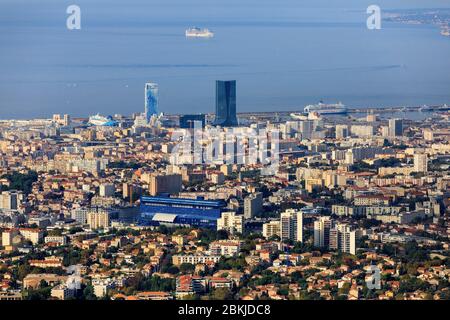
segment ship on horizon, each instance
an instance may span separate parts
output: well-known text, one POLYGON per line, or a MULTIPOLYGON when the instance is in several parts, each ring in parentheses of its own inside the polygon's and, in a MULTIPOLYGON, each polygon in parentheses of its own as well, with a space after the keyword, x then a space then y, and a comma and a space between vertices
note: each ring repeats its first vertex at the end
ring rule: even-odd
POLYGON ((209 30, 210 29, 204 28, 204 29, 196 27, 190 27, 192 28, 188 28, 185 32, 186 37, 191 37, 198 38, 196 37, 205 38, 212 38, 214 35, 214 33, 209 30))
POLYGON ((450 106, 446 104, 438 106, 431 106, 425 105, 419 108, 419 111, 422 112, 441 112, 450 111, 450 106))

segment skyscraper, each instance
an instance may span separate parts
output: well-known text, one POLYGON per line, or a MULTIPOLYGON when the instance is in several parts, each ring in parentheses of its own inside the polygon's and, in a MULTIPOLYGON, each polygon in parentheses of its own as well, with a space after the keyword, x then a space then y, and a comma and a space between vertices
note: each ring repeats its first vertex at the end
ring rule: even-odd
POLYGON ((402 136, 403 134, 403 121, 400 119, 390 119, 389 122, 389 136, 391 137, 395 137, 402 136))
POLYGON ((330 230, 329 243, 329 249, 336 250, 343 252, 352 254, 356 254, 356 231, 352 230, 350 226, 346 224, 337 224, 334 228, 330 230))
POLYGON ((340 139, 347 138, 349 134, 349 130, 348 125, 336 125, 336 134, 335 132, 336 139, 340 139))
POLYGON ((92 210, 87 213, 87 223, 91 229, 108 228, 110 225, 110 212, 107 210, 101 209, 95 208, 97 209, 92 210))
POLYGON ((150 122, 150 118, 154 115, 158 114, 158 93, 159 89, 158 88, 158 84, 154 83, 146 83, 145 86, 145 118, 148 124, 150 122))
POLYGON ((114 184, 110 183, 105 183, 107 184, 101 184, 99 190, 99 195, 102 197, 113 197, 115 193, 115 188, 114 184))
POLYGON ((182 176, 179 174, 159 174, 155 173, 150 176, 149 191, 150 195, 155 196, 163 193, 167 193, 172 194, 177 193, 181 191, 182 181, 182 176))
POLYGON ((273 236, 278 236, 281 234, 280 229, 280 221, 276 220, 268 222, 264 224, 263 225, 263 237, 267 239, 273 236))
POLYGON ((420 172, 424 173, 428 171, 428 158, 427 154, 415 154, 414 157, 414 171, 416 172, 420 172))
POLYGON ((330 241, 330 231, 333 227, 334 223, 333 224, 333 220, 331 220, 329 216, 323 216, 318 219, 318 220, 314 222, 314 246, 319 247, 329 247, 330 241))
POLYGON ((200 124, 201 122, 201 127, 204 128, 206 123, 206 118, 205 114, 187 114, 189 115, 184 115, 180 116, 179 120, 180 124, 180 128, 186 129, 190 129, 195 127, 195 123, 197 120, 200 124))
POLYGON ((316 130, 317 124, 314 120, 306 120, 300 122, 300 131, 302 136, 302 140, 307 139, 311 139, 313 136, 314 131, 316 130))
POLYGON ((11 210, 17 210, 20 204, 23 197, 23 196, 22 192, 12 191, 3 191, 5 192, 0 192, 0 209, 11 210))
POLYGON ((281 212, 280 225, 281 240, 289 240, 303 242, 303 212, 293 209, 289 209, 282 213, 281 212))
POLYGON ((237 126, 238 122, 236 114, 236 81, 235 80, 231 81, 216 81, 216 116, 214 124, 227 127, 233 126, 237 126))
POLYGON ((250 219, 254 217, 254 216, 262 211, 263 205, 263 194, 259 192, 252 194, 245 198, 244 201, 244 218, 246 219, 250 219))
POLYGON ((243 215, 238 215, 234 212, 223 212, 222 214, 221 212, 221 216, 222 217, 217 220, 217 230, 225 230, 233 234, 236 232, 241 233, 243 232, 244 223, 244 219, 243 215))

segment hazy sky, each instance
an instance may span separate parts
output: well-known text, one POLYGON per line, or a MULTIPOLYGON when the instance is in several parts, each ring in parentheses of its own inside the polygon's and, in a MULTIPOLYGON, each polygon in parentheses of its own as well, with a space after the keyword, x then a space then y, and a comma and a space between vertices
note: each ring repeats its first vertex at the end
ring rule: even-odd
POLYGON ((377 3, 383 10, 406 8, 450 8, 450 1, 446 0, 253 0, 72 0, 0 0, 0 118, 46 117, 58 111, 80 117, 99 112, 105 114, 138 112, 143 110, 144 98, 143 88, 146 80, 160 83, 160 111, 167 113, 214 112, 214 81, 218 79, 236 79, 238 83, 238 111, 300 110, 304 105, 322 100, 333 102, 340 100, 351 106, 438 103, 449 102, 450 92, 449 59, 450 39, 441 36, 435 27, 384 24, 381 31, 369 31, 366 27, 366 7, 377 3), (82 29, 77 31, 66 30, 66 7, 72 4, 80 5, 82 12, 82 29), (184 30, 191 26, 208 27, 216 33, 214 39, 185 39, 184 30))

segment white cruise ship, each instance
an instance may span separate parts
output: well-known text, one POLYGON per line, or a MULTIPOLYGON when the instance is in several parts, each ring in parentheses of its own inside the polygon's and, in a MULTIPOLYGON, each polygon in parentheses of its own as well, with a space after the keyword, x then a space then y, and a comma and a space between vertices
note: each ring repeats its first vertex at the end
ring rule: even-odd
POLYGON ((89 124, 96 126, 116 126, 117 124, 117 122, 110 116, 104 117, 106 116, 102 116, 99 114, 95 114, 97 115, 90 116, 89 119, 89 124))
POLYGON ((345 105, 344 105, 340 102, 336 104, 326 104, 321 101, 317 104, 313 105, 309 105, 304 108, 304 112, 307 113, 317 112, 319 114, 344 114, 348 112, 348 110, 345 105))
POLYGON ((293 119, 298 120, 308 120, 308 116, 304 114, 295 113, 291 113, 290 115, 293 119))
POLYGON ((186 37, 195 37, 210 38, 214 36, 214 33, 212 32, 208 29, 203 29, 195 27, 193 27, 186 30, 186 37))

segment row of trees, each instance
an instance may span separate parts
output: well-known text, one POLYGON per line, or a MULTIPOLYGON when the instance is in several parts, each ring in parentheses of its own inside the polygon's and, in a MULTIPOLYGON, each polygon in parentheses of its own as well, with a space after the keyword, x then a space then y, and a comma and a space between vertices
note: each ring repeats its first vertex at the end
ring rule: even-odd
POLYGON ((32 189, 32 184, 38 180, 38 176, 37 172, 33 171, 29 171, 29 172, 25 174, 17 172, 15 172, 1 176, 2 179, 7 179, 10 183, 9 187, 2 185, 0 186, 1 190, 0 191, 13 190, 23 191, 25 194, 29 194, 32 189))

